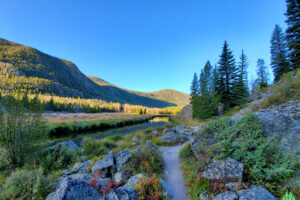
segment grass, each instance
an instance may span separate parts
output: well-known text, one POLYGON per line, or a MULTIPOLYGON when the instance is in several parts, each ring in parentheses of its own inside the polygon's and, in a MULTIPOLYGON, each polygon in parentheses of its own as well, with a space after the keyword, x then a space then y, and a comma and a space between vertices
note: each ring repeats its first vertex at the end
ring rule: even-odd
POLYGON ((82 122, 93 121, 108 120, 127 119, 139 118, 143 118, 146 116, 144 115, 129 114, 121 113, 113 113, 109 112, 111 113, 47 113, 43 114, 43 116, 47 121, 50 124, 60 124, 65 123, 82 122))
POLYGON ((63 137, 69 135, 76 135, 82 133, 97 131, 104 131, 113 128, 119 128, 140 123, 146 122, 155 117, 153 116, 148 116, 146 117, 129 118, 119 119, 103 120, 89 121, 77 122, 65 123, 53 124, 49 124, 49 129, 48 136, 51 137, 63 137))
POLYGON ((202 124, 203 124, 203 122, 199 120, 195 119, 189 120, 185 120, 180 118, 170 117, 170 122, 175 125, 193 126, 198 126, 202 124))

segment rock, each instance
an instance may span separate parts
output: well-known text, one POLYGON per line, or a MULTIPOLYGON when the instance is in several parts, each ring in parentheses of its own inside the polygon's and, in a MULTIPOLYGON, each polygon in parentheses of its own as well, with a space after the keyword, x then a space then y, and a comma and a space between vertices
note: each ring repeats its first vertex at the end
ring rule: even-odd
POLYGON ((264 134, 268 137, 271 137, 275 135, 281 149, 288 153, 292 153, 292 154, 300 156, 300 99, 295 101, 290 102, 280 105, 276 106, 272 106, 266 109, 263 109, 255 113, 261 121, 264 134))
POLYGON ((141 142, 141 139, 139 137, 135 136, 134 135, 133 140, 134 142, 139 143, 141 142))
POLYGON ((154 130, 152 134, 155 136, 158 136, 159 134, 160 133, 156 130, 154 130))
POLYGON ((115 155, 116 166, 117 172, 123 172, 126 167, 126 165, 131 158, 132 154, 132 152, 128 149, 126 149, 121 151, 115 155))
POLYGON ((80 148, 71 140, 66 140, 68 141, 61 142, 58 144, 62 144, 62 145, 67 147, 68 149, 73 151, 74 150, 80 150, 80 148))
POLYGON ((175 128, 176 132, 178 133, 182 131, 185 127, 182 125, 177 125, 175 128))
POLYGON ((193 113, 192 109, 192 105, 190 104, 185 106, 184 106, 180 112, 176 115, 176 118, 185 120, 189 120, 193 119, 193 117, 192 113, 193 113))
POLYGON ((151 149, 155 148, 155 145, 149 140, 148 139, 146 146, 146 147, 151 149))
POLYGON ((137 193, 135 189, 134 188, 137 184, 138 180, 141 179, 146 178, 145 176, 141 174, 137 174, 129 179, 128 181, 124 186, 117 188, 116 192, 117 196, 121 196, 123 197, 122 200, 123 200, 123 198, 127 200, 128 199, 132 200, 136 200, 137 198, 137 193))
POLYGON ((69 177, 63 180, 60 184, 56 191, 48 195, 49 196, 45 199, 48 200, 95 200, 99 200, 101 197, 99 193, 91 186, 86 182, 77 179, 73 179, 69 177))
POLYGON ((110 182, 112 182, 112 179, 110 178, 100 178, 98 177, 96 185, 97 190, 100 191, 101 187, 109 183, 110 182))
POLYGON ((113 179, 116 184, 120 184, 123 183, 129 179, 130 175, 127 174, 122 172, 118 172, 114 174, 114 178, 113 179))
POLYGON ((235 185, 240 184, 241 184, 242 180, 243 170, 243 164, 233 159, 229 158, 225 159, 227 160, 213 160, 208 166, 206 170, 202 172, 203 177, 204 177, 211 180, 224 183, 225 185, 227 184, 231 185, 232 188, 235 188, 235 185))
POLYGON ((208 196, 206 194, 202 193, 201 193, 199 197, 199 200, 209 200, 208 196))
POLYGON ((263 187, 261 186, 251 186, 250 189, 245 190, 241 190, 237 192, 240 195, 239 200, 276 200, 276 198, 263 187))
POLYGON ((178 143, 179 141, 179 135, 177 134, 175 129, 167 129, 167 130, 164 134, 164 135, 159 137, 160 140, 165 142, 168 143, 175 144, 173 143, 178 143))
POLYGON ((103 178, 110 177, 114 174, 115 170, 114 161, 114 157, 113 152, 110 152, 107 156, 100 160, 95 163, 92 168, 92 172, 95 176, 96 173, 101 173, 98 175, 103 178))
POLYGON ((225 192, 220 194, 215 197, 214 200, 238 200, 238 196, 236 192, 231 191, 227 191, 225 192))
POLYGON ((72 170, 77 172, 80 173, 88 173, 88 168, 91 164, 92 162, 93 161, 89 160, 88 161, 76 163, 73 167, 72 170))
POLYGON ((172 189, 169 185, 168 183, 161 179, 161 185, 163 189, 164 191, 165 189, 168 198, 172 199, 174 197, 174 193, 172 189))

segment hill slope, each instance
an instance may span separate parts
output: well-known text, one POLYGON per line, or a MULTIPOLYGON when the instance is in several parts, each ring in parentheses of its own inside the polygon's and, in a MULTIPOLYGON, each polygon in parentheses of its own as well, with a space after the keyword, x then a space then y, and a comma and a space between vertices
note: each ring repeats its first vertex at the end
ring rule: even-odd
POLYGON ((151 92, 142 92, 129 90, 120 88, 100 78, 91 76, 87 76, 96 83, 101 86, 109 86, 121 89, 128 92, 141 96, 147 97, 163 101, 169 102, 175 104, 179 106, 183 106, 189 104, 189 101, 190 95, 189 95, 185 93, 170 89, 165 89, 157 91, 151 92))
POLYGON ((103 86, 97 84, 91 80, 80 71, 75 64, 69 61, 51 56, 44 53, 33 48, 5 40, 0 38, 0 70, 1 74, 0 87, 1 92, 22 91, 29 91, 35 93, 47 93, 62 96, 88 98, 98 98, 107 101, 126 103, 136 105, 141 105, 151 107, 162 107, 175 106, 175 104, 159 100, 137 95, 121 89, 107 85, 103 86))

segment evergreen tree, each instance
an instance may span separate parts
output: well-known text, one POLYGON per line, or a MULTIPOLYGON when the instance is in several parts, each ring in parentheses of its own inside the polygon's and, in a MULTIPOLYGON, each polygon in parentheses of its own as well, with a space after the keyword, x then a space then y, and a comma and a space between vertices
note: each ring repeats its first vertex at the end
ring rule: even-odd
POLYGON ((218 72, 218 85, 217 89, 219 94, 221 98, 221 101, 226 107, 231 106, 234 104, 233 87, 237 79, 237 69, 235 64, 235 60, 232 52, 229 48, 227 42, 225 41, 223 48, 222 55, 221 53, 220 58, 218 72))
POLYGON ((263 59, 258 59, 257 64, 257 76, 258 76, 257 80, 257 84, 258 84, 260 89, 261 89, 268 86, 268 80, 267 65, 266 67, 265 63, 263 59))
POLYGON ((300 68, 300 5, 299 0, 286 0, 287 6, 287 10, 286 14, 287 18, 286 22, 288 26, 287 30, 286 31, 286 35, 289 51, 289 57, 292 63, 293 69, 300 68))
POLYGON ((273 32, 271 40, 271 66, 273 69, 275 80, 277 82, 283 74, 291 70, 290 67, 289 62, 287 58, 287 52, 285 40, 285 36, 280 26, 278 25, 276 25, 273 32))
POLYGON ((249 94, 248 85, 248 81, 247 70, 248 64, 246 54, 245 56, 243 49, 241 54, 240 61, 238 66, 238 70, 237 79, 235 83, 233 88, 233 92, 234 104, 239 105, 240 105, 246 102, 249 94))
POLYGON ((199 90, 199 85, 198 78, 196 73, 195 71, 192 83, 190 88, 191 92, 191 96, 198 94, 199 90))
POLYGON ((216 65, 213 69, 213 77, 212 84, 214 96, 217 96, 218 94, 218 78, 219 80, 218 73, 218 68, 216 65))
POLYGON ((203 70, 201 70, 200 78, 199 80, 200 86, 200 90, 199 94, 202 96, 208 95, 212 94, 213 88, 213 76, 212 67, 209 61, 207 61, 203 70))

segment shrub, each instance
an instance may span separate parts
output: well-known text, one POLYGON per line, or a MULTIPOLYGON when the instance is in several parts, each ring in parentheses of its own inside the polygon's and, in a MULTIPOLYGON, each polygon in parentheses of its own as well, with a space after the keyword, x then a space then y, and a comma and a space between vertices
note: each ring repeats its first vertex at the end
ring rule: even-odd
POLYGON ((36 104, 32 104, 31 109, 26 109, 22 102, 15 100, 15 98, 10 96, 0 99, 0 108, 4 107, 6 109, 0 109, 0 144, 5 150, 6 157, 11 161, 11 163, 19 167, 24 165, 25 163, 35 150, 35 143, 42 138, 45 125, 39 109, 36 104))
POLYGON ((161 185, 161 183, 159 179, 156 175, 152 175, 151 177, 143 178, 139 178, 134 188, 137 191, 138 195, 138 199, 141 200, 160 200, 167 199, 166 195, 163 193, 165 193, 162 188, 161 185))
POLYGON ((206 137, 206 139, 203 143, 208 145, 202 147, 201 150, 205 154, 215 159, 218 159, 227 157, 231 157, 243 163, 245 167, 244 172, 245 173, 244 180, 254 184, 264 184, 274 195, 279 196, 279 189, 278 185, 285 179, 294 175, 294 171, 297 167, 297 161, 294 159, 283 154, 279 148, 277 142, 274 138, 267 138, 263 135, 261 123, 257 117, 253 114, 249 114, 234 124, 227 119, 213 121, 209 123, 203 132, 206 136, 214 133, 212 138, 206 137))
POLYGON ((108 153, 108 151, 102 143, 101 141, 87 140, 83 143, 82 147, 84 154, 88 155, 90 157, 96 157, 102 155, 104 155, 108 153))
POLYGON ((126 169, 127 172, 132 175, 139 174, 139 173, 150 176, 153 174, 163 175, 163 162, 161 154, 156 150, 154 149, 150 149, 146 148, 139 151, 140 152, 135 152, 132 156, 132 158, 129 163, 129 164, 126 169))
POLYGON ((57 144, 53 146, 45 149, 41 154, 40 157, 40 163, 43 168, 48 171, 49 170, 55 170, 69 167, 76 159, 77 152, 69 150, 68 148, 61 144, 57 144))
POLYGON ((108 139, 113 141, 116 142, 117 142, 123 139, 123 136, 119 135, 115 135, 113 136, 109 136, 108 139))
POLYGON ((202 177, 199 172, 203 170, 205 165, 206 161, 203 157, 203 160, 198 160, 194 155, 191 148, 191 144, 189 143, 183 147, 180 152, 181 166, 183 173, 189 196, 193 199, 198 199, 200 193, 207 193, 207 194, 211 193, 211 190, 210 181, 202 177))
POLYGON ((20 169, 22 170, 17 170, 11 174, 12 175, 8 178, 3 186, 3 190, 0 193, 1 200, 2 199, 44 199, 45 196, 52 190, 54 186, 53 181, 43 175, 43 171, 41 169, 39 170, 34 170, 32 171, 24 169, 20 169))
POLYGON ((106 147, 105 148, 109 149, 113 149, 117 147, 118 146, 114 143, 107 141, 106 141, 102 144, 106 147))

